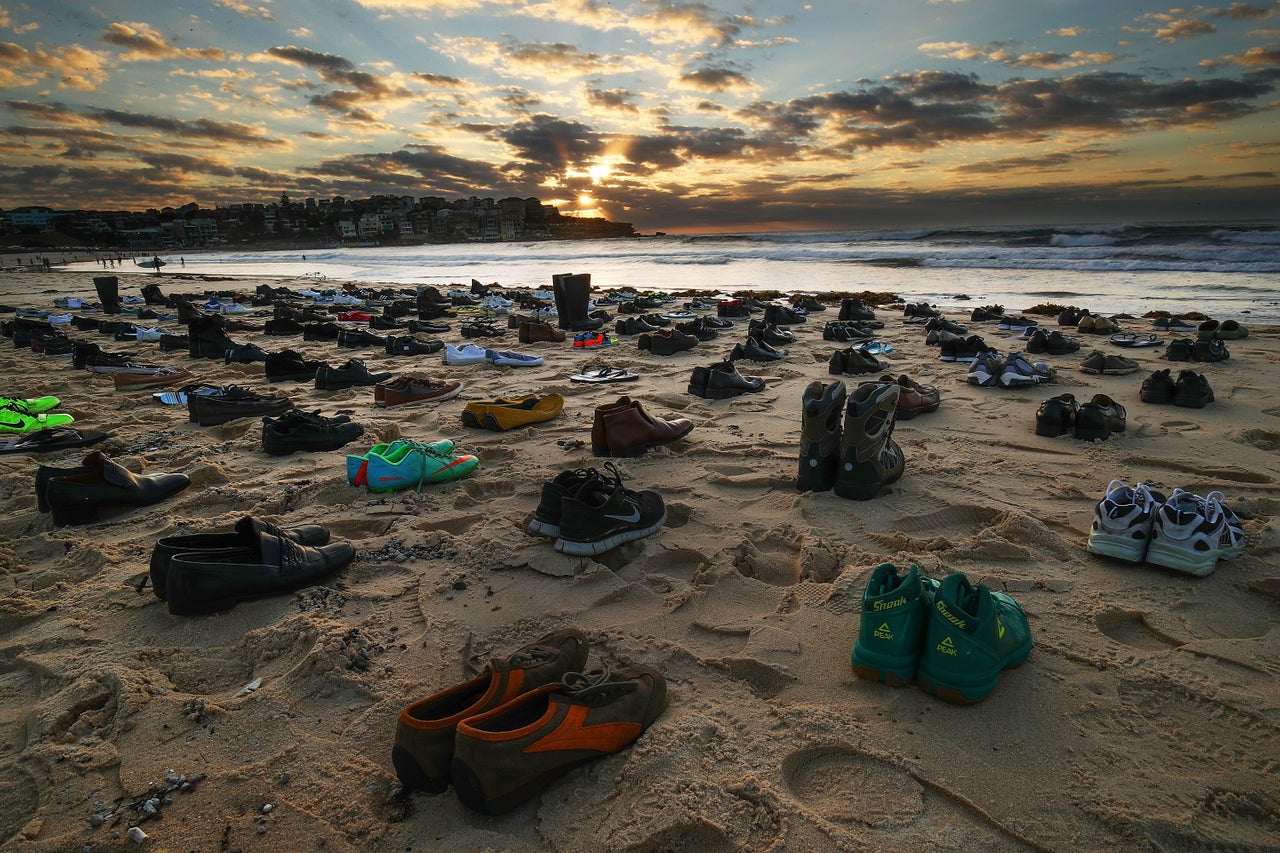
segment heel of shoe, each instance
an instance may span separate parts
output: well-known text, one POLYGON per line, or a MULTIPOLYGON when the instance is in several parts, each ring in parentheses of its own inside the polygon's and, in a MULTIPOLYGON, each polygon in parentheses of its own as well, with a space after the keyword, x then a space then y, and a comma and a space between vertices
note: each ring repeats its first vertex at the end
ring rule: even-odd
POLYGON ((401 784, 407 790, 416 790, 431 794, 438 794, 443 792, 449 787, 450 781, 448 777, 433 777, 426 774, 407 749, 401 746, 393 746, 391 758, 394 769, 401 784))
POLYGON ((822 455, 816 441, 804 449, 800 457, 796 488, 800 491, 830 491, 836 483, 838 462, 835 457, 822 455))
POLYGON ((833 489, 836 494, 844 498, 856 500, 870 500, 878 494, 882 487, 878 468, 871 462, 861 462, 850 460, 840 466, 833 489))

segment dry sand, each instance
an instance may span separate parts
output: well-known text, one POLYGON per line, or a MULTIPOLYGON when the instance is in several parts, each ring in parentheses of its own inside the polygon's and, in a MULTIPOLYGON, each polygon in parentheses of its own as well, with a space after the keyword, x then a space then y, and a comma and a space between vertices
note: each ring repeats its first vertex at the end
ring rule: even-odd
MULTIPOLYGON (((185 413, 58 360, 0 347, 3 395, 57 394, 80 426, 114 433, 101 450, 139 472, 185 471, 194 485, 167 502, 94 526, 56 528, 36 510, 32 485, 37 464, 75 465, 87 451, 0 456, 0 851, 138 850, 125 834, 156 796, 159 814, 140 823, 152 851, 610 851, 1280 850, 1280 530, 1280 374, 1276 327, 1230 343, 1231 361, 1202 367, 1218 399, 1203 411, 1141 404, 1137 391, 1160 351, 1127 351, 1147 368, 1128 377, 1088 376, 1075 370, 1081 356, 1050 356, 1058 384, 1019 391, 968 386, 965 365, 940 362, 921 329, 882 309, 892 368, 943 390, 941 410, 897 425, 908 463, 904 478, 868 503, 795 491, 801 391, 812 379, 829 379, 818 314, 783 363, 741 367, 768 380, 765 392, 714 403, 685 393, 691 368, 719 360, 730 344, 711 343, 671 358, 637 351, 634 340, 588 354, 561 343, 516 347, 549 357, 542 368, 442 367, 437 357, 393 360, 379 352, 235 332, 231 337, 338 363, 356 355, 374 367, 462 379, 463 396, 433 408, 375 410, 369 389, 322 393, 302 384, 284 386, 300 407, 352 413, 369 440, 332 453, 265 456, 256 419, 201 429, 185 413), (669 679, 670 708, 632 748, 579 769, 533 802, 499 819, 468 812, 452 794, 400 796, 389 753, 400 707, 471 676, 487 661, 564 624, 580 627, 592 640, 592 661, 654 665, 669 679), (883 561, 917 565, 937 579, 955 570, 1013 595, 1028 612, 1035 648, 984 703, 966 708, 856 679, 848 664, 866 578, 883 561), (321 522, 358 547, 358 559, 327 584, 200 618, 173 617, 151 593, 131 589, 158 536, 225 529, 245 513, 289 523, 321 522), (693 418, 689 438, 619 465, 630 487, 659 489, 670 511, 662 532, 591 560, 564 557, 524 530, 544 482, 566 468, 596 466, 588 439, 594 407, 623 393, 638 397, 651 414, 693 418), (1084 549, 1094 506, 1112 478, 1223 493, 1247 525, 1248 554, 1202 579, 1097 559, 1084 549), (344 454, 393 437, 452 440, 483 463, 469 480, 380 497, 346 484, 344 454), (1107 392, 1128 407, 1128 432, 1099 444, 1034 436, 1034 412, 1042 399, 1107 392), (556 421, 509 434, 466 429, 458 418, 464 402, 516 392, 563 393, 566 410, 556 421), (643 374, 628 386, 570 384, 568 373, 599 356, 643 374), (573 436, 588 446, 567 452, 556 441, 573 436)), ((6 274, 0 302, 48 307, 56 294, 94 295, 90 275, 51 272, 6 274)), ((261 364, 234 367, 102 338, 106 349, 137 350, 147 361, 193 367, 203 381, 264 386, 261 364)), ((163 276, 165 292, 254 287, 259 281, 214 282, 163 276)), ((970 327, 1008 350, 1020 347, 988 322, 970 327)), ((155 278, 123 277, 124 295, 155 278)))

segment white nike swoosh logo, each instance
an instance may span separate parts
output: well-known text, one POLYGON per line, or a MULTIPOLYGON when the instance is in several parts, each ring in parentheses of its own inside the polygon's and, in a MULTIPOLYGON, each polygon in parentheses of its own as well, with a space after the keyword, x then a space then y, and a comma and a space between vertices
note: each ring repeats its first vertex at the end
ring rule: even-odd
POLYGON ((604 514, 606 518, 614 519, 622 522, 633 523, 640 519, 640 512, 638 508, 633 507, 632 511, 628 516, 604 514))

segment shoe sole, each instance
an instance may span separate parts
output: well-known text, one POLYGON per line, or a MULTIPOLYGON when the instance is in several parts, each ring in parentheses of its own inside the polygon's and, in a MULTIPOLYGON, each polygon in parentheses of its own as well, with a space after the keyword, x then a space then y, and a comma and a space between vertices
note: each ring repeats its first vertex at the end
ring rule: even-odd
POLYGON ((1207 576, 1213 572, 1222 551, 1215 551, 1208 554, 1202 554, 1182 547, 1165 545, 1160 541, 1153 541, 1147 550, 1146 563, 1199 577, 1207 576))
POLYGON ((1088 539, 1087 549, 1090 553, 1135 564, 1141 563, 1145 560, 1147 552, 1147 544, 1145 540, 1140 546, 1128 538, 1109 534, 1091 534, 1088 539))

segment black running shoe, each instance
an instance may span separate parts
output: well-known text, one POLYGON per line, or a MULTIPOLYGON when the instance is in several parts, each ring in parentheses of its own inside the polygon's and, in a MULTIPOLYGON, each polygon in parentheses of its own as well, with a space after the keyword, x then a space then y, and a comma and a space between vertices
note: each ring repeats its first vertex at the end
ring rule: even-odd
POLYGON ((346 416, 326 417, 316 412, 305 412, 296 409, 285 412, 277 418, 263 417, 262 445, 265 452, 271 455, 288 455, 298 451, 319 452, 335 450, 362 436, 364 431, 362 425, 350 421, 346 416))
POLYGON ((372 386, 390 379, 392 374, 388 372, 371 373, 360 360, 351 359, 337 368, 321 365, 317 370, 315 376, 315 388, 322 390, 339 390, 357 386, 372 386))
POLYGON ((1196 408, 1203 408, 1210 402, 1214 402, 1214 395, 1205 375, 1184 369, 1179 375, 1174 387, 1170 402, 1177 406, 1196 408))
POLYGON ((1174 401, 1175 389, 1175 383, 1171 376, 1170 368, 1154 372, 1142 382, 1140 393, 1140 398, 1142 402, 1154 404, 1168 404, 1174 401))
POLYGON ((588 479, 573 495, 562 499, 558 539, 555 543, 556 551, 577 556, 595 556, 625 543, 651 535, 661 529, 666 517, 665 504, 660 494, 651 490, 636 491, 623 488, 620 475, 613 478, 588 479))

